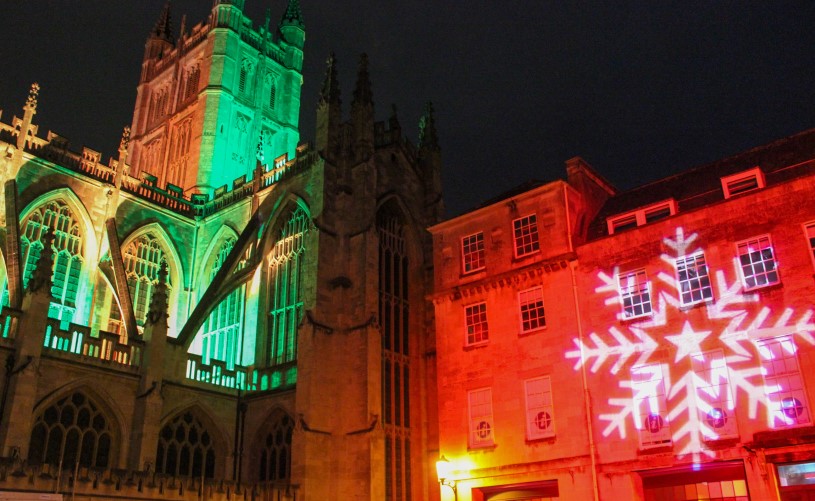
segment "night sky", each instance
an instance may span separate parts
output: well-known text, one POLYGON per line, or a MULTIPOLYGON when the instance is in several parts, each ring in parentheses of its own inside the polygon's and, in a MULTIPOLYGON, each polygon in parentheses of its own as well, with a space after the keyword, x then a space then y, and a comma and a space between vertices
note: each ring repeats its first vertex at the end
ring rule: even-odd
MULTIPOLYGON (((415 143, 419 115, 426 100, 434 102, 445 170, 443 180, 448 217, 458 214, 529 179, 553 180, 565 176, 564 160, 580 155, 622 190, 815 126, 815 2, 684 1, 680 2, 569 2, 458 0, 407 1, 401 0, 301 0, 306 26, 306 41, 301 126, 301 140, 313 140, 317 96, 329 51, 337 53, 346 117, 350 106, 359 53, 368 52, 378 120, 385 120, 395 102, 403 129, 415 143)), ((4 123, 20 115, 31 81, 41 85, 37 122, 42 138, 49 129, 69 139, 76 150, 84 145, 103 152, 105 158, 115 154, 122 128, 130 123, 145 39, 165 0, 3 0, 0 21, 0 107, 4 123)), ((184 12, 188 27, 206 18, 213 0, 172 0, 174 28, 177 32, 184 12)), ((246 0, 246 12, 259 24, 269 7, 275 25, 285 8, 286 0, 246 0)))

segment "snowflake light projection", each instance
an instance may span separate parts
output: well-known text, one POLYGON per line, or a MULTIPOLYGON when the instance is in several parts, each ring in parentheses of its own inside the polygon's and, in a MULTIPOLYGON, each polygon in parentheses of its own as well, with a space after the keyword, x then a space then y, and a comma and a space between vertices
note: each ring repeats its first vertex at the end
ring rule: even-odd
MULTIPOLYGON (((760 407, 765 407, 768 428, 811 422, 795 354, 797 341, 815 345, 813 315, 811 310, 797 316, 790 307, 778 313, 757 305, 758 294, 744 292, 740 278, 728 281, 723 270, 715 270, 715 281, 711 280, 702 249, 693 247, 697 233, 687 234, 679 227, 674 237, 662 241, 671 254, 663 254, 660 259, 667 265, 655 276, 663 285, 655 298, 649 282, 647 289, 652 306, 650 316, 609 328, 605 337, 592 331, 584 342, 575 338, 576 349, 566 352, 565 357, 575 359, 575 370, 585 365, 594 374, 605 366, 610 374, 618 376, 619 394, 608 399, 608 405, 617 411, 598 415, 607 424, 602 431, 603 437, 615 433, 625 439, 629 422, 633 423, 643 448, 675 445, 679 455, 714 455, 706 444, 712 440, 738 437, 736 407, 745 408, 750 419, 758 419, 760 407), (704 307, 704 321, 689 312, 704 307)), ((621 298, 620 270, 615 268, 612 274, 598 273, 601 284, 595 290, 606 306, 618 309, 617 320, 628 320, 631 316, 621 298)), ((737 277, 744 262, 736 259, 734 265, 737 277)))

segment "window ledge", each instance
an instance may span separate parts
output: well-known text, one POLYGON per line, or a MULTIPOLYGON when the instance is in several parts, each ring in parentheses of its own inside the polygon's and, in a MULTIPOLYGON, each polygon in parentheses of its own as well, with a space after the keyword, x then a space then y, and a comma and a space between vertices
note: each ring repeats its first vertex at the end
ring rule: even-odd
POLYGON ((489 340, 482 342, 464 345, 463 347, 464 351, 470 351, 478 349, 487 347, 489 344, 489 340))
POLYGON ((538 328, 526 331, 519 331, 518 335, 519 339, 521 337, 528 337, 547 330, 547 326, 543 326, 538 328))
POLYGON ((669 454, 673 454, 674 450, 673 443, 662 445, 651 447, 647 447, 645 448, 639 447, 637 451, 637 455, 648 455, 669 454))

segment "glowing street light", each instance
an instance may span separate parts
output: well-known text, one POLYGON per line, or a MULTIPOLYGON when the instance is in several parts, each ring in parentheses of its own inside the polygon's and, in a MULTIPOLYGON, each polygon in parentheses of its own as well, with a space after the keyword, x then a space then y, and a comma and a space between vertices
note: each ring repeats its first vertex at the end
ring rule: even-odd
POLYGON ((451 488, 454 494, 455 501, 458 501, 457 492, 457 484, 455 480, 451 478, 452 466, 443 454, 436 463, 436 468, 438 481, 441 486, 447 486, 451 488))

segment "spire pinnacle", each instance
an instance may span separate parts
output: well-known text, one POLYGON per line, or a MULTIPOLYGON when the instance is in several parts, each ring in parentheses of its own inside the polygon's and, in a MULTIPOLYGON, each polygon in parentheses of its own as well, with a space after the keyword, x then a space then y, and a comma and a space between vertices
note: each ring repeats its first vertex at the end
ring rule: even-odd
POLYGON ((299 0, 289 0, 288 3, 287 8, 280 22, 280 26, 295 26, 304 29, 305 27, 299 0))
POLYGON ((150 33, 150 38, 155 38, 163 40, 173 44, 174 42, 174 37, 172 33, 171 2, 167 0, 157 21, 150 33))
POLYGON ((26 102, 25 108, 28 109, 30 108, 32 111, 36 112, 37 103, 38 95, 40 88, 39 84, 35 82, 31 86, 30 90, 29 95, 26 102))
POLYGON ((337 74, 336 61, 333 51, 329 56, 326 62, 327 67, 324 82, 320 94, 320 101, 326 103, 340 103, 340 92, 337 74))
POLYGON ((158 275, 158 280, 156 284, 153 288, 147 319, 150 324, 155 324, 162 320, 166 320, 167 316, 167 284, 168 269, 166 260, 162 260, 158 275))
POLYGON ((424 112, 419 122, 419 147, 426 149, 439 149, 438 138, 435 124, 434 113, 432 102, 427 101, 424 112))
POLYGON ((48 227, 42 240, 43 247, 32 274, 28 283, 28 291, 33 293, 43 289, 49 294, 52 282, 53 260, 53 249, 52 245, 55 238, 55 235, 52 228, 48 227))
POLYGON ((368 58, 366 53, 362 53, 360 57, 356 86, 353 93, 353 100, 352 104, 363 104, 361 105, 373 104, 371 84, 368 69, 368 58))

